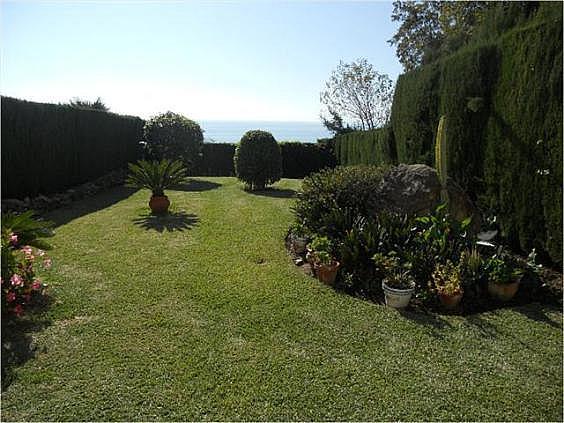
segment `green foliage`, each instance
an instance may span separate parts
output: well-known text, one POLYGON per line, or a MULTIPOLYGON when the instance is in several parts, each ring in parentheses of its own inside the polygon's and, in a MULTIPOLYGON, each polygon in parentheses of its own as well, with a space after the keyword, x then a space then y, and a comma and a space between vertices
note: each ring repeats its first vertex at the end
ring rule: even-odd
POLYGON ((206 176, 234 176, 235 174, 233 158, 235 153, 236 144, 226 143, 203 143, 202 148, 202 153, 196 162, 196 166, 191 173, 195 175, 206 176))
POLYGON ((182 160, 187 167, 192 167, 196 161, 200 152, 203 141, 203 133, 199 125, 195 122, 179 114, 168 111, 168 112, 155 116, 146 122, 143 131, 145 143, 145 153, 148 158, 155 160, 167 159, 174 160, 182 160))
POLYGON ((109 112, 110 111, 109 107, 104 104, 100 97, 99 97, 94 101, 83 100, 78 98, 74 98, 70 100, 68 105, 71 107, 84 110, 96 110, 100 111, 109 112))
POLYGON ((280 147, 274 138, 269 132, 258 130, 253 130, 245 133, 236 149, 234 160, 235 169, 238 179, 245 183, 247 188, 251 190, 260 190, 273 183, 280 180, 282 171, 282 160, 280 151, 280 147))
POLYGON ((432 164, 434 130, 441 114, 448 114, 448 174, 464 188, 480 205, 498 216, 503 237, 516 247, 529 252, 533 247, 559 264, 562 258, 562 4, 542 3, 536 13, 530 12, 534 18, 514 18, 525 23, 496 38, 484 38, 480 44, 470 45, 439 61, 400 76, 396 89, 391 121, 399 162, 432 164))
POLYGON ((52 229, 54 225, 53 222, 42 220, 34 216, 34 213, 31 209, 23 213, 19 214, 11 212, 3 213, 1 218, 2 234, 15 234, 18 239, 18 244, 23 245, 28 245, 42 249, 49 249, 52 247, 42 239, 53 236, 52 229))
POLYGON ((180 160, 174 161, 164 159, 160 161, 148 161, 142 160, 135 163, 129 163, 129 174, 126 182, 130 186, 141 188, 146 188, 152 191, 152 196, 164 196, 164 190, 180 183, 186 178, 186 169, 180 160))
POLYGON ((435 167, 437 171, 438 177, 440 181, 443 188, 447 187, 446 186, 447 176, 447 155, 446 146, 447 148, 446 139, 446 116, 441 116, 438 127, 437 131, 437 135, 435 145, 435 167))
POLYGON ((286 178, 302 178, 326 168, 332 168, 336 165, 334 156, 329 151, 318 144, 297 142, 281 142, 280 146, 282 158, 282 176, 286 178))
POLYGON ((455 265, 448 259, 445 264, 437 263, 437 264, 432 274, 432 280, 431 289, 440 294, 451 296, 465 292, 462 286, 462 279, 459 267, 455 265))
POLYGON ((302 223, 313 232, 329 236, 342 234, 345 229, 350 228, 353 220, 359 216, 366 216, 371 215, 377 200, 375 193, 385 171, 384 167, 364 166, 353 166, 351 167, 338 167, 334 169, 325 169, 304 179, 302 183, 302 190, 295 204, 295 210, 298 222, 302 223))
POLYGON ((396 156, 395 145, 392 131, 390 127, 385 127, 369 131, 357 131, 341 135, 335 136, 335 155, 339 163, 346 166, 359 164, 374 165, 392 164, 396 162, 396 156))
POLYGON ((521 268, 513 257, 503 251, 500 251, 488 259, 485 264, 485 270, 488 276, 488 280, 492 281, 497 284, 508 284, 516 281, 523 273, 523 269, 521 268))
POLYGON ((108 172, 125 166, 129 162, 138 159, 140 153, 138 144, 142 133, 143 121, 138 118, 94 111, 77 109, 66 106, 30 102, 6 97, 1 97, 2 156, 2 198, 21 198, 60 191, 96 178, 108 172))

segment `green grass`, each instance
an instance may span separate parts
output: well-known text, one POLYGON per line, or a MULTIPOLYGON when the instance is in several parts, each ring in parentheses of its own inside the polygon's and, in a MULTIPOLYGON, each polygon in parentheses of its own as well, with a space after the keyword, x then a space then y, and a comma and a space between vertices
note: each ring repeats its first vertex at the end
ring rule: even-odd
POLYGON ((233 178, 205 178, 183 190, 169 191, 176 217, 154 222, 147 215, 148 190, 129 193, 119 188, 51 215, 60 224, 52 241, 54 265, 49 277, 54 302, 47 313, 34 318, 39 330, 26 334, 36 347, 36 355, 14 368, 11 382, 2 395, 2 420, 476 420, 562 420, 562 312, 536 304, 465 317, 424 315, 397 311, 336 292, 304 274, 293 265, 282 244, 286 228, 292 220, 290 190, 299 188, 299 180, 281 180, 276 197, 245 193, 233 178))

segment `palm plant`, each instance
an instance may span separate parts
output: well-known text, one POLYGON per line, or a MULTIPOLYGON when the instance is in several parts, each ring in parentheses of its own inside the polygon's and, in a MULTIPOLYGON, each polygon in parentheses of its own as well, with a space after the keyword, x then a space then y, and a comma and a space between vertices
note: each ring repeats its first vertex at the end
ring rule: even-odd
POLYGON ((130 172, 126 181, 127 185, 133 187, 150 189, 153 196, 164 196, 164 190, 181 182, 185 179, 187 171, 180 160, 172 161, 164 159, 160 161, 148 161, 142 160, 135 163, 129 163, 129 170, 130 172))

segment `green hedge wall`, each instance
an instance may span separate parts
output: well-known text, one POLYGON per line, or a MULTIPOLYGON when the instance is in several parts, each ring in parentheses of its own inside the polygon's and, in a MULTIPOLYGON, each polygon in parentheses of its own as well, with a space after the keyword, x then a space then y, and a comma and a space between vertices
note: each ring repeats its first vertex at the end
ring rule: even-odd
POLYGON ((526 251, 536 248, 547 253, 553 261, 560 263, 562 259, 562 5, 542 5, 537 18, 522 26, 511 30, 496 40, 467 47, 440 61, 402 75, 397 81, 391 120, 399 162, 411 163, 420 162, 433 164, 435 134, 439 117, 444 113, 447 117, 447 151, 449 175, 459 182, 479 203, 481 207, 496 212, 504 236, 516 246, 526 251), (558 13, 547 13, 546 6, 551 8, 558 13))
POLYGON ((367 131, 357 131, 341 135, 335 136, 335 155, 340 165, 352 165, 363 164, 374 165, 391 164, 396 162, 397 158, 393 133, 390 127, 388 127, 367 131))
POLYGON ((235 152, 236 144, 230 143, 204 143, 202 147, 202 154, 196 165, 196 169, 192 173, 202 176, 234 176, 235 174, 233 159, 235 152))
POLYGON ((144 121, 139 118, 98 111, 73 109, 67 106, 30 102, 2 96, 1 106, 2 152, 1 156, 2 172, 2 198, 20 198, 59 191, 94 179, 109 171, 123 167, 129 162, 138 159, 140 152, 139 147, 144 121))
POLYGON ((320 170, 324 168, 330 168, 335 167, 336 161, 331 152, 317 144, 312 143, 290 142, 280 142, 282 158, 282 175, 286 178, 302 178, 320 170))

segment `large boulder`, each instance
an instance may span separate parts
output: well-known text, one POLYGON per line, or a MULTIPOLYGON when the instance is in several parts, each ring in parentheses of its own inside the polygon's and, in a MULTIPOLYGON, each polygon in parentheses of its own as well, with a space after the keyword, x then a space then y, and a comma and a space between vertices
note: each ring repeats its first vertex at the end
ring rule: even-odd
MULTIPOLYGON (((441 202, 441 192, 442 188, 436 170, 426 165, 420 164, 409 165, 401 164, 391 168, 384 176, 378 190, 380 194, 378 204, 379 209, 414 215, 421 215, 431 213, 441 202)), ((448 209, 451 216, 458 220, 462 220, 468 217, 472 217, 474 230, 478 230, 481 221, 479 212, 468 196, 456 182, 449 178, 447 182, 448 202, 448 209)))

